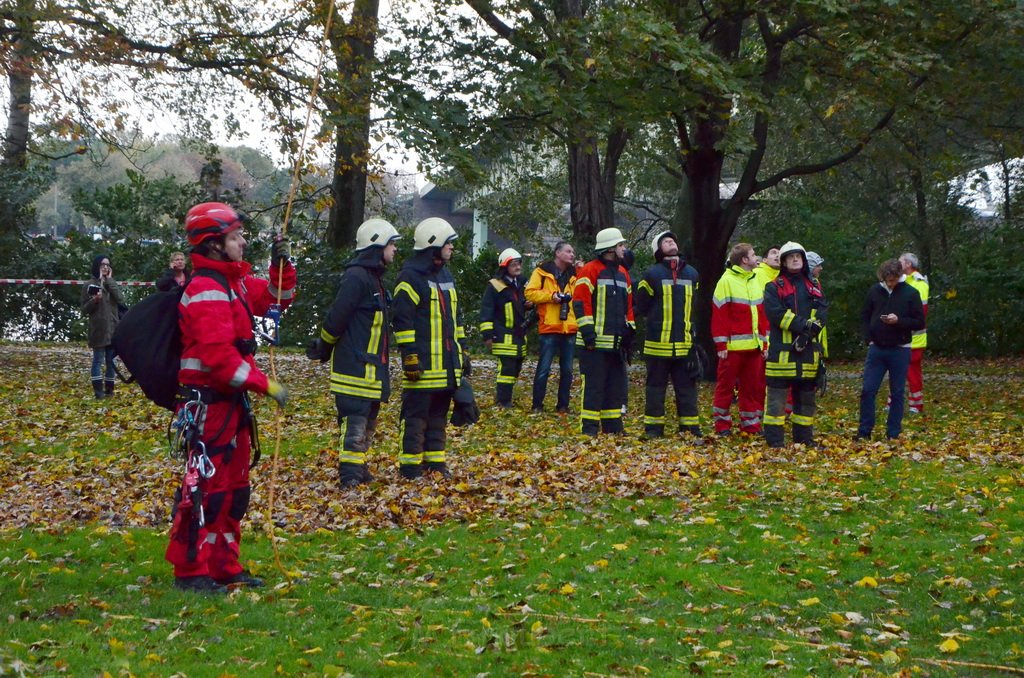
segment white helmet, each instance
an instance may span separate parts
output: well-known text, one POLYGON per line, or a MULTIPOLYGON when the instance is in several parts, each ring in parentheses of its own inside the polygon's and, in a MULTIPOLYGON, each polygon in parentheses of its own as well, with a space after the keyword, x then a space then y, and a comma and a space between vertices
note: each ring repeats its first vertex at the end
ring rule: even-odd
POLYGON ((414 250, 419 251, 434 247, 440 247, 457 238, 457 234, 454 228, 445 219, 437 217, 431 217, 421 221, 415 228, 414 237, 414 250))
POLYGON ((499 267, 505 267, 514 260, 521 260, 522 256, 518 251, 513 248, 506 248, 498 255, 498 263, 499 267))
POLYGON ((618 245, 626 240, 618 228, 607 228, 598 232, 596 236, 595 252, 599 254, 618 245))
POLYGON ((779 249, 779 257, 780 263, 784 265, 786 256, 793 253, 799 253, 801 256, 806 269, 808 261, 806 250, 800 243, 793 241, 788 241, 779 249))
POLYGON ((655 235, 651 242, 652 252, 655 256, 659 251, 661 242, 665 237, 671 238, 678 246, 678 241, 674 233, 668 229, 655 235))
POLYGON ((399 233, 391 223, 381 218, 372 218, 363 222, 356 232, 356 251, 360 251, 368 248, 374 246, 384 247, 393 241, 400 239, 399 233))

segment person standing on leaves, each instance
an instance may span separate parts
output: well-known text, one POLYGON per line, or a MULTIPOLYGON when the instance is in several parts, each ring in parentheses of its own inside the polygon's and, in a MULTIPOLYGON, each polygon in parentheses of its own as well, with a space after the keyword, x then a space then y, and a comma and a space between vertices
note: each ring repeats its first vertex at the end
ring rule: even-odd
POLYGON ((695 369, 699 370, 693 341, 694 335, 692 311, 699 278, 697 271, 680 257, 676 236, 671 231, 665 231, 654 236, 651 244, 656 263, 648 269, 637 286, 635 301, 637 311, 647 318, 643 352, 646 360, 645 438, 663 437, 666 422, 665 399, 668 382, 672 381, 675 397, 679 432, 685 432, 698 438, 702 435, 699 426, 695 369))
POLYGON ((519 376, 526 353, 526 337, 525 314, 534 304, 523 296, 526 279, 522 275, 522 255, 513 248, 507 248, 500 253, 498 259, 499 270, 496 276, 489 280, 483 296, 480 314, 480 330, 485 344, 492 354, 498 358, 500 366, 496 381, 496 404, 502 408, 512 408, 513 387, 519 376))
POLYGON ((635 334, 631 282, 628 272, 622 265, 622 257, 625 251, 625 240, 618 228, 606 228, 597 233, 595 248, 595 258, 578 271, 573 296, 573 305, 578 324, 577 346, 583 382, 583 401, 581 411, 581 433, 594 437, 600 432, 623 433, 622 408, 626 399, 628 385, 627 366, 635 334))
POLYGON ((897 439, 902 431, 906 377, 911 358, 913 332, 923 328, 925 323, 923 307, 919 293, 908 282, 899 261, 894 259, 883 262, 878 271, 879 284, 870 286, 861 315, 862 329, 868 348, 863 374, 858 431, 855 439, 869 439, 874 428, 876 397, 885 373, 889 375, 890 402, 886 428, 887 439, 897 439))
POLYGON ((250 496, 249 478, 253 423, 248 391, 270 396, 282 408, 287 400, 287 390, 256 367, 253 315, 264 315, 277 300, 279 279, 282 307, 287 307, 293 299, 296 279, 287 241, 278 237, 272 245, 269 279, 256 278, 243 258, 247 242, 243 230, 243 216, 227 204, 212 202, 192 206, 185 217, 185 227, 195 274, 186 286, 179 305, 179 324, 182 335, 182 351, 179 375, 181 406, 197 397, 206 405, 205 416, 199 423, 201 441, 216 470, 211 477, 199 479, 205 523, 195 530, 187 511, 178 508, 165 557, 174 567, 176 588, 202 592, 225 592, 227 586, 261 586, 263 582, 245 571, 240 563, 241 522, 247 512, 250 496))
POLYGON ((340 433, 340 449, 339 478, 342 489, 351 488, 374 480, 366 465, 366 458, 376 427, 381 402, 387 402, 390 395, 390 381, 388 368, 389 346, 389 296, 382 283, 383 271, 393 262, 400 236, 394 226, 384 219, 374 218, 364 222, 356 232, 356 256, 347 265, 335 299, 322 326, 320 335, 307 352, 308 358, 331 362, 330 390, 334 395, 340 433))
POLYGON ((453 241, 458 237, 454 229, 445 219, 434 217, 419 222, 414 233, 414 254, 404 264, 398 278, 393 300, 393 323, 396 342, 402 353, 403 388, 400 418, 402 425, 402 450, 399 457, 401 478, 417 479, 425 473, 438 473, 447 479, 451 477, 446 461, 446 426, 450 404, 464 374, 469 377, 471 369, 459 304, 453 278, 447 267, 454 250, 453 241))
POLYGON ((556 405, 556 413, 568 413, 571 386, 573 378, 573 357, 577 325, 571 302, 573 289, 576 280, 575 251, 570 243, 561 241, 555 245, 553 259, 542 264, 533 271, 525 289, 526 299, 536 305, 539 321, 538 330, 540 349, 532 390, 532 411, 541 413, 554 356, 558 354, 560 371, 556 405))
POLYGON ((721 436, 731 435, 732 425, 731 407, 734 389, 738 382, 739 397, 740 431, 754 435, 760 432, 764 401, 764 352, 767 341, 768 325, 763 306, 764 287, 754 270, 757 265, 757 256, 749 243, 739 243, 730 250, 729 264, 716 286, 713 296, 711 331, 718 357, 717 378, 712 410, 716 433, 721 436))
POLYGON ((169 267, 155 283, 157 290, 162 291, 168 291, 187 284, 189 277, 186 270, 186 260, 183 252, 173 252, 169 261, 169 267))
POLYGON ((817 387, 821 356, 819 336, 827 320, 827 302, 820 286, 811 278, 805 250, 798 242, 787 242, 780 250, 782 269, 780 275, 765 288, 764 308, 770 327, 769 349, 766 366, 767 386, 766 411, 764 422, 764 438, 771 448, 783 447, 787 395, 792 394, 793 410, 791 417, 793 442, 809 446, 817 446, 813 438, 813 428, 816 411, 815 391, 817 387))
POLYGON ((115 383, 114 351, 112 340, 120 315, 120 307, 123 301, 119 285, 114 278, 108 255, 98 255, 93 260, 91 272, 92 276, 82 293, 81 310, 89 318, 88 345, 93 351, 90 377, 95 399, 113 396, 115 383))
MULTIPOLYGON (((908 383, 909 391, 907 401, 909 414, 921 414, 924 410, 923 378, 922 367, 923 352, 927 346, 927 332, 926 325, 914 330, 911 346, 911 358, 908 374, 908 383)), ((917 256, 910 252, 904 252, 899 258, 903 273, 906 277, 906 282, 918 292, 923 306, 925 322, 927 321, 929 294, 929 285, 928 278, 919 271, 919 261, 917 256)))

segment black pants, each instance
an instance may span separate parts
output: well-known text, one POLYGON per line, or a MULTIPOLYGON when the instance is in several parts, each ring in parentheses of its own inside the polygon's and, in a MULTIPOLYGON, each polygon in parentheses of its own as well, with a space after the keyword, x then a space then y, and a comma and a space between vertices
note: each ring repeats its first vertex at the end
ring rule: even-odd
POLYGON ((791 415, 793 443, 807 443, 813 442, 813 426, 816 413, 816 384, 814 380, 804 379, 783 379, 771 377, 767 379, 766 408, 763 429, 765 440, 771 446, 781 446, 784 442, 784 427, 786 403, 790 393, 792 393, 793 411, 791 415))
POLYGON ((672 383, 675 395, 675 403, 679 429, 699 434, 699 425, 696 384, 687 368, 687 358, 664 358, 647 356, 646 361, 647 372, 646 379, 645 430, 648 435, 663 435, 666 421, 665 400, 668 383, 672 383))
POLYGON ((520 374, 523 363, 523 358, 519 357, 505 356, 499 356, 500 366, 496 381, 496 396, 495 400, 498 405, 510 407, 512 404, 514 386, 520 374))
POLYGON ((455 389, 431 390, 403 389, 400 418, 402 425, 402 450, 399 459, 401 465, 418 465, 424 462, 445 463, 446 427, 448 420, 448 413, 455 389))
POLYGON ((624 359, 619 351, 604 351, 583 349, 578 352, 583 383, 583 400, 581 410, 581 432, 588 435, 595 436, 601 431, 608 433, 618 433, 623 431, 622 408, 625 403, 627 390, 627 373, 624 359))
POLYGON ((341 451, 339 461, 344 463, 365 464, 366 454, 369 449, 373 433, 375 429, 380 406, 380 402, 338 394, 334 394, 340 433, 341 451))

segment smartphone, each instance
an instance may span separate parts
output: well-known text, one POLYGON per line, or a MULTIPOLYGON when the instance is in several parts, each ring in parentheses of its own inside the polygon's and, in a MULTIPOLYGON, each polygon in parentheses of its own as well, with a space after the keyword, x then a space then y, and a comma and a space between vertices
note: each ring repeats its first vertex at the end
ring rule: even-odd
POLYGON ((94 284, 90 284, 87 289, 87 294, 90 296, 94 296, 100 293, 101 287, 94 284))

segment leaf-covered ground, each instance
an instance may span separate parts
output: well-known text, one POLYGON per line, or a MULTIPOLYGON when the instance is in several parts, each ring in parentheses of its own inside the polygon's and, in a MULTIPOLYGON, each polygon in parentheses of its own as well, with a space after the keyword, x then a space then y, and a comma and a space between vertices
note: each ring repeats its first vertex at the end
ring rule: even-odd
MULTIPOLYGON (((854 365, 834 369, 830 391, 819 403, 819 438, 827 447, 821 452, 791 447, 778 453, 769 451, 758 438, 739 436, 696 446, 677 438, 642 442, 642 371, 634 369, 626 436, 588 439, 577 434, 576 418, 528 414, 530 367, 516 389, 518 409, 506 412, 492 407, 493 365, 482 359, 473 380, 485 413, 480 423, 467 429, 450 429, 449 453, 455 481, 404 483, 396 478, 398 396, 385 406, 370 464, 379 480, 370 486, 343 493, 337 489, 336 460, 337 439, 332 400, 328 397, 326 368, 292 353, 277 353, 278 376, 291 388, 292 400, 282 419, 273 511, 273 523, 291 532, 433 524, 449 520, 474 521, 482 516, 514 518, 546 506, 579 503, 581 496, 669 496, 699 506, 705 493, 716 485, 765 487, 805 492, 791 483, 804 470, 817 476, 842 475, 896 456, 917 461, 955 459, 980 464, 1017 464, 1024 453, 1021 436, 1024 425, 1024 365, 1016 361, 927 364, 928 416, 906 419, 906 435, 900 443, 854 443, 859 376, 854 365)), ((135 386, 119 386, 114 400, 93 401, 88 382, 88 351, 75 345, 45 348, 3 345, 0 354, 7 376, 0 386, 0 444, 9 450, 0 457, 0 527, 47 526, 98 521, 114 526, 165 526, 178 469, 168 455, 165 435, 170 415, 147 401, 135 386)), ((262 403, 259 412, 265 456, 256 471, 251 519, 265 521, 278 425, 276 411, 262 403)), ((702 418, 709 414, 710 383, 701 392, 702 418)), ((831 492, 828 484, 809 488, 815 492, 831 492)))
MULTIPOLYGON (((483 359, 474 380, 485 411, 478 426, 451 432, 452 481, 401 482, 395 471, 398 398, 386 407, 371 464, 378 481, 346 493, 337 489, 334 421, 325 368, 286 351, 277 355, 277 371, 294 395, 283 421, 276 482, 270 483, 277 413, 263 404, 264 462, 256 471, 251 521, 263 525, 270 510, 286 576, 277 570, 270 540, 252 524, 245 552, 247 566, 271 580, 271 588, 207 602, 172 591, 162 550, 176 470, 163 441, 169 415, 148 403, 134 387, 120 387, 113 401, 93 401, 86 374, 90 355, 80 346, 2 346, 0 354, 9 378, 0 385, 0 606, 10 639, 0 644, 0 674, 145 675, 601 675, 760 674, 769 669, 789 675, 977 675, 1024 672, 1024 479, 1021 475, 1024 365, 1017 361, 926 363, 927 416, 907 418, 904 441, 855 443, 859 366, 836 366, 829 394, 820 401, 820 452, 794 447, 770 452, 758 438, 641 441, 642 370, 634 370, 626 436, 592 440, 576 435, 574 419, 527 413, 529 373, 517 388, 517 410, 490 407, 494 368, 483 359)), ((709 412, 710 384, 701 393, 702 413, 709 412)))

